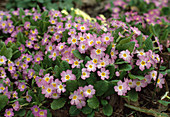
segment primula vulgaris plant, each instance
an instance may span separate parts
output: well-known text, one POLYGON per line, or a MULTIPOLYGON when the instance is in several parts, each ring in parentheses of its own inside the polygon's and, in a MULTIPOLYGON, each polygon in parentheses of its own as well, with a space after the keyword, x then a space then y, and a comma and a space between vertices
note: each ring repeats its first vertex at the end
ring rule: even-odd
MULTIPOLYGON (((0 103, 1 116, 11 117, 15 115, 24 116, 31 116, 48 117, 52 116, 50 109, 56 110, 62 108, 68 109, 71 116, 77 115, 81 112, 87 115, 94 115, 94 112, 98 110, 101 103, 104 114, 108 116, 112 115, 113 110, 111 105, 108 102, 110 96, 116 93, 120 96, 131 99, 130 94, 137 95, 137 92, 139 92, 150 83, 154 83, 157 87, 162 88, 165 81, 164 75, 167 73, 157 71, 163 61, 157 53, 155 53, 154 46, 151 38, 157 39, 157 37, 145 35, 136 27, 132 27, 125 22, 113 20, 108 23, 102 24, 100 20, 96 22, 85 20, 81 17, 75 14, 74 9, 71 13, 71 15, 65 15, 59 11, 53 10, 49 11, 45 10, 41 13, 40 10, 33 9, 33 11, 18 9, 17 11, 8 12, 0 11, 0 29, 1 33, 0 50, 0 103)), ((161 46, 158 39, 156 42, 160 48, 161 46)))
MULTIPOLYGON (((157 37, 158 37, 159 40, 166 40, 168 36, 169 32, 169 23, 170 23, 167 17, 170 13, 170 9, 168 6, 168 0, 115 0, 106 5, 105 7, 106 11, 108 8, 111 12, 111 14, 110 18, 119 19, 121 19, 121 21, 127 22, 133 26, 135 26, 139 28, 143 33, 148 35, 151 33, 157 37)), ((154 39, 153 41, 155 41, 154 39)))

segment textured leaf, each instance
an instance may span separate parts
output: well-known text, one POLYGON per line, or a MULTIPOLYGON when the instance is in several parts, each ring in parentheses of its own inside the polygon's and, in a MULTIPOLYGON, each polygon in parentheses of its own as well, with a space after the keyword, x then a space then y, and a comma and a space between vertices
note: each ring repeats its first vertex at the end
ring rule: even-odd
POLYGON ((87 100, 88 106, 93 109, 95 109, 99 107, 99 103, 98 99, 94 96, 93 97, 87 100))
POLYGON ((60 99, 53 100, 53 102, 51 104, 51 108, 54 110, 60 109, 60 108, 64 107, 65 103, 66 103, 66 99, 64 98, 58 98, 60 99))
POLYGON ((108 90, 109 86, 107 81, 103 80, 99 81, 98 81, 94 84, 94 88, 96 91, 96 96, 101 96, 102 95, 108 90))
POLYGON ((8 97, 5 95, 0 95, 0 104, 1 102, 0 107, 0 111, 7 105, 8 101, 8 97))
POLYGON ((107 104, 107 105, 103 107, 103 111, 104 115, 109 116, 111 116, 113 112, 113 107, 109 104, 107 104))
POLYGON ((90 108, 87 104, 86 106, 82 108, 82 112, 85 114, 90 114, 92 112, 92 108, 90 108))
POLYGON ((80 112, 79 108, 78 110, 76 106, 71 106, 69 110, 69 114, 72 116, 75 116, 79 114, 80 112))
POLYGON ((78 87, 78 85, 77 80, 68 80, 66 83, 66 89, 71 92, 77 89, 78 87))
POLYGON ((128 92, 128 96, 130 100, 136 102, 138 99, 138 94, 135 90, 131 90, 128 92))
POLYGON ((119 70, 122 71, 130 71, 132 68, 133 67, 129 64, 123 64, 122 66, 121 64, 119 70))
POLYGON ((75 57, 81 60, 84 60, 84 56, 77 50, 74 50, 73 53, 75 57))

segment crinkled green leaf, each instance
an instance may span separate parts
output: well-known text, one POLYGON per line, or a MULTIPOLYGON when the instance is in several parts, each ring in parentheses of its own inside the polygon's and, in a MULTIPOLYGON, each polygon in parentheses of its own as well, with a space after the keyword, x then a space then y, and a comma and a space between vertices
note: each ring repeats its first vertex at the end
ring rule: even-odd
POLYGON ((78 85, 77 80, 68 80, 66 83, 66 89, 71 92, 75 91, 78 87, 78 85))
POLYGON ((109 104, 107 104, 107 105, 103 107, 103 111, 104 115, 109 116, 111 116, 113 112, 113 107, 109 104))
POLYGON ((81 60, 84 60, 84 56, 77 50, 74 50, 73 53, 75 57, 81 60))
POLYGON ((51 104, 51 108, 54 110, 60 109, 60 108, 64 107, 65 103, 66 103, 66 99, 64 98, 61 98, 53 100, 53 102, 51 104))
POLYGON ((1 102, 0 107, 0 111, 7 105, 8 101, 8 97, 5 95, 0 95, 0 104, 1 102))
POLYGON ((109 86, 108 82, 104 80, 100 80, 102 81, 98 81, 94 84, 94 88, 96 91, 96 96, 101 96, 102 95, 108 90, 109 86))
POLYGON ((71 106, 69 110, 70 117, 71 116, 75 116, 79 114, 80 112, 79 108, 78 110, 76 106, 71 106))
POLYGON ((93 97, 87 100, 88 106, 93 109, 97 109, 99 106, 99 101, 96 96, 93 96, 93 97))

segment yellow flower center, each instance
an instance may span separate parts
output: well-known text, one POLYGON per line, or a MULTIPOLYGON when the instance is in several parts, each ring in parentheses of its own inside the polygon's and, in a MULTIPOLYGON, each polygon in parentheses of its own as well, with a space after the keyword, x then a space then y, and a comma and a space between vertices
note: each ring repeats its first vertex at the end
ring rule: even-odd
POLYGON ((68 80, 71 78, 69 77, 71 76, 67 75, 64 77, 68 80))
POLYGON ((97 59, 94 59, 93 62, 94 63, 96 64, 98 62, 97 59))
POLYGON ((140 86, 141 84, 141 82, 139 81, 135 83, 137 84, 135 85, 140 86))
POLYGON ((91 93, 91 89, 88 89, 87 92, 88 93, 90 94, 91 93))
POLYGON ((100 48, 99 50, 98 48, 96 51, 97 54, 100 54, 101 52, 100 48))
POLYGON ((48 82, 49 81, 49 77, 45 78, 45 81, 48 82))
POLYGON ((84 41, 84 38, 82 37, 79 38, 81 39, 79 40, 84 41))
POLYGON ((159 84, 160 83, 160 79, 158 77, 157 83, 159 84))
POLYGON ((90 41, 90 45, 92 45, 94 41, 90 41))
POLYGON ((85 27, 81 27, 81 30, 85 30, 85 27))
POLYGON ((85 76, 86 76, 86 72, 83 72, 82 75, 85 76))
POLYGON ((121 86, 118 87, 120 91, 121 90, 124 88, 121 86))
POLYGON ((106 64, 103 62, 101 62, 101 66, 104 66, 106 64))
POLYGON ((44 112, 42 111, 39 112, 40 115, 44 115, 44 112))
POLYGON ((142 65, 144 66, 146 64, 145 61, 142 61, 141 64, 142 65))
POLYGON ((145 53, 141 52, 140 51, 140 55, 143 55, 145 53))
POLYGON ((72 42, 75 43, 76 43, 76 39, 72 39, 72 42))
POLYGON ((11 70, 14 68, 11 66, 8 68, 11 70))
POLYGON ((38 56, 37 61, 40 61, 40 58, 38 56))
POLYGON ((7 115, 10 116, 11 114, 11 112, 9 111, 7 111, 7 115))
POLYGON ((89 68, 93 68, 93 66, 91 65, 89 65, 89 68))
POLYGON ((105 40, 108 41, 109 39, 109 37, 105 37, 105 40))
POLYGON ((30 58, 27 58, 27 61, 30 61, 30 58))
POLYGON ((52 90, 49 88, 47 90, 48 93, 51 93, 52 90))
POLYGON ((34 111, 37 112, 38 112, 38 108, 34 108, 34 111))
POLYGON ((103 77, 106 76, 106 75, 103 71, 101 74, 103 77))
POLYGON ((52 50, 52 46, 50 46, 49 48, 50 52, 52 50))
POLYGON ((128 56, 124 53, 123 56, 126 57, 128 56))
POLYGON ((73 95, 73 100, 77 99, 77 98, 76 94, 74 97, 73 95))
POLYGON ((82 45, 82 49, 85 49, 85 45, 82 45))
POLYGON ((24 89, 25 87, 25 85, 22 85, 21 88, 24 89))
POLYGON ((78 65, 78 61, 76 61, 75 60, 74 65, 78 65))
POLYGON ((111 56, 115 55, 114 54, 114 52, 111 52, 111 56))
POLYGON ((4 62, 4 61, 1 57, 0 62, 4 62))
POLYGON ((58 35, 56 35, 56 39, 59 39, 60 36, 58 35))
POLYGON ((54 20, 51 21, 54 25, 55 21, 54 20))
POLYGON ((61 85, 60 84, 59 89, 63 89, 63 86, 61 85))

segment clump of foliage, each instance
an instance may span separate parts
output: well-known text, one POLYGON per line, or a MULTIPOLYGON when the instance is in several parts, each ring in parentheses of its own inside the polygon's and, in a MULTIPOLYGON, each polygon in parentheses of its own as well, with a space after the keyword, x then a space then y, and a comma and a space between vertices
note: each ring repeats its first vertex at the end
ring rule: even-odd
POLYGON ((121 21, 127 22, 133 26, 135 26, 139 28, 143 33, 148 35, 151 33, 156 36, 157 36, 160 41, 162 41, 167 40, 167 39, 170 29, 169 23, 168 16, 170 13, 170 9, 168 6, 168 0, 160 0, 162 1, 156 0, 116 0, 112 1, 104 7, 106 8, 104 9, 111 11, 111 16, 109 17, 116 19, 121 19, 121 21))
POLYGON ((10 9, 25 8, 30 9, 34 7, 38 7, 36 6, 39 5, 41 9, 42 8, 44 7, 49 10, 52 9, 65 9, 70 10, 70 8, 74 7, 74 5, 75 3, 81 5, 81 3, 82 5, 81 0, 9 0, 6 6, 6 7, 9 11, 10 9))
POLYGON ((128 99, 134 101, 138 100, 138 93, 145 87, 151 84, 154 84, 156 88, 162 88, 165 81, 165 77, 168 71, 165 67, 161 66, 163 60, 158 53, 162 51, 162 49, 157 36, 152 34, 146 35, 138 28, 127 23, 118 20, 110 19, 109 22, 105 22, 99 19, 95 21, 83 19, 84 18, 76 14, 76 13, 73 9, 70 14, 56 10, 46 10, 42 11, 39 9, 26 10, 20 9, 8 12, 0 11, 0 29, 1 33, 0 50, 0 100, 3 100, 0 106, 0 115, 8 117, 17 116, 27 116, 52 117, 50 110, 55 110, 63 108, 69 109, 69 114, 72 116, 76 116, 81 112, 89 116, 94 116, 94 112, 102 108, 104 115, 109 116, 113 115, 113 108, 109 103, 110 96, 116 93, 120 96, 128 99))

